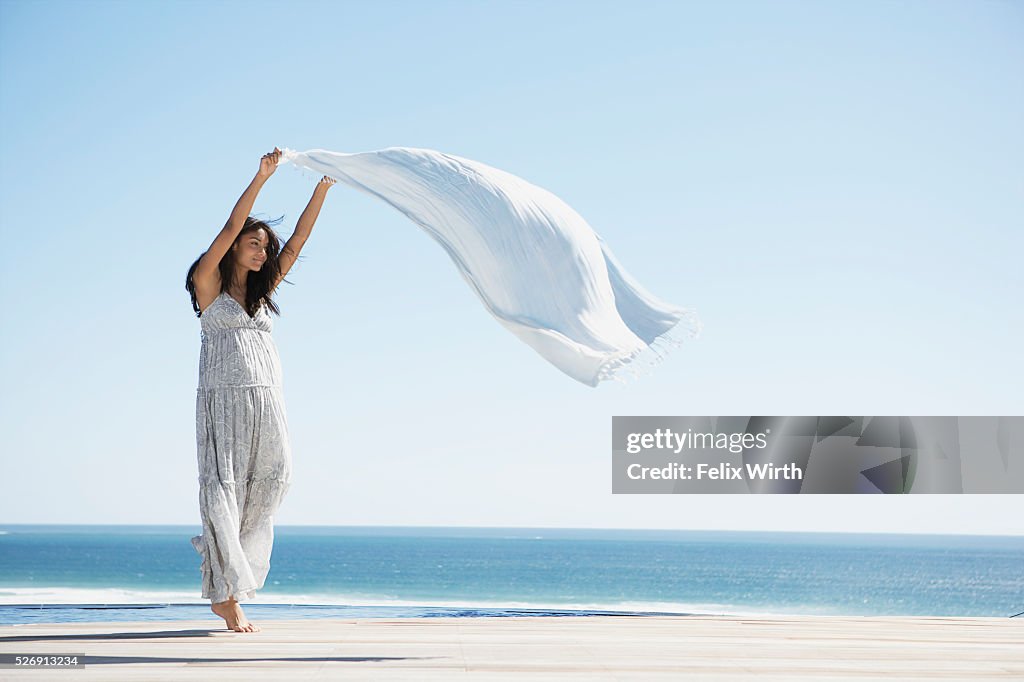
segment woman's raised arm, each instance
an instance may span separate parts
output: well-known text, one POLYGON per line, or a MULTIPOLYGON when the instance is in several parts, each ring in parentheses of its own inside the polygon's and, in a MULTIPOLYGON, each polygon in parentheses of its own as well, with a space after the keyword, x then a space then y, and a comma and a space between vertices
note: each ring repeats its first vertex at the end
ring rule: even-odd
POLYGON ((310 235, 324 201, 327 191, 337 181, 325 175, 317 185, 309 202, 298 221, 294 232, 282 249, 279 259, 280 273, 271 290, 275 290, 295 262, 303 246, 310 235))
POLYGON ((193 275, 193 281, 198 288, 214 289, 219 283, 218 265, 238 236, 250 213, 260 190, 268 178, 275 172, 281 153, 276 146, 274 151, 266 154, 261 158, 259 170, 243 193, 237 201, 227 222, 200 260, 193 275))

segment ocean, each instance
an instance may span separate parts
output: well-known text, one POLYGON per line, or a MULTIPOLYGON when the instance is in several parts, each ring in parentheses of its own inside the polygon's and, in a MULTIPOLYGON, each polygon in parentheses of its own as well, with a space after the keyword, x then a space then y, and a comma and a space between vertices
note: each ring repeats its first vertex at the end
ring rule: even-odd
MULTIPOLYGON (((250 619, 387 617, 645 614, 964 616, 1008 617, 1024 611, 1024 537, 597 529, 277 526, 269 577, 255 600, 241 603, 250 619)), ((0 623, 142 620, 216 619, 200 594, 200 558, 188 540, 202 531, 198 526, 0 525, 0 623)))

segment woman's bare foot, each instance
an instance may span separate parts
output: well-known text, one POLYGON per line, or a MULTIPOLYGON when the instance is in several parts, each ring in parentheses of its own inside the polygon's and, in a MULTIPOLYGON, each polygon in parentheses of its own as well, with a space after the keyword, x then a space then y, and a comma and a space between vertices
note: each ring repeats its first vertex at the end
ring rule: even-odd
POLYGON ((239 632, 259 632, 260 628, 256 625, 248 621, 239 603, 233 598, 226 601, 217 603, 211 603, 211 610, 216 614, 224 619, 227 625, 228 629, 239 632))

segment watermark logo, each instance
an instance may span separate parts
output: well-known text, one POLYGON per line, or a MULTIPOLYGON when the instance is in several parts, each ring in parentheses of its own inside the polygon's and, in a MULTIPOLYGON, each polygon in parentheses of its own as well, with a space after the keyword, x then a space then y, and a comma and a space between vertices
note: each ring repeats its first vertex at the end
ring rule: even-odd
POLYGON ((827 494, 978 493, 1024 493, 1024 416, 969 417, 841 416, 755 417, 613 416, 613 493, 823 493, 827 494))

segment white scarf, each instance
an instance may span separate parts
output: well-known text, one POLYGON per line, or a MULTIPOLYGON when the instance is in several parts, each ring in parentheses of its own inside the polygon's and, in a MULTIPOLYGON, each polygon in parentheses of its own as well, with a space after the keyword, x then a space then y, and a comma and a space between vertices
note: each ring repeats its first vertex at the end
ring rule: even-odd
POLYGON ((476 161, 428 149, 392 147, 370 152, 343 153, 317 149, 301 152, 283 148, 279 164, 288 162, 319 175, 326 175, 364 191, 392 205, 436 240, 445 250, 490 313, 510 331, 569 376, 591 387, 606 379, 620 380, 621 370, 652 350, 651 366, 664 357, 654 347, 656 341, 675 346, 682 345, 669 331, 679 323, 690 338, 700 334, 701 323, 693 310, 673 306, 655 298, 627 275, 607 246, 579 214, 557 196, 514 175, 476 161))

